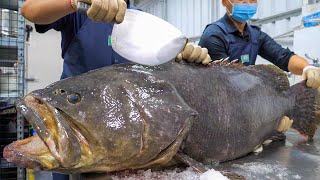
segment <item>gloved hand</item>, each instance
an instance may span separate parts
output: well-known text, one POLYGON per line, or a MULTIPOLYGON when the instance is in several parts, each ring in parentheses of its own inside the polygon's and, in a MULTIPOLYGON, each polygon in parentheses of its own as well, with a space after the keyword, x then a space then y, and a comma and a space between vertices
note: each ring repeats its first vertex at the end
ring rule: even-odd
POLYGON ((293 122, 294 121, 289 118, 290 117, 284 116, 280 122, 279 127, 278 125, 277 131, 283 133, 287 131, 292 127, 293 122))
POLYGON ((124 19, 125 14, 127 7, 125 0, 71 0, 72 7, 77 10, 77 3, 80 2, 91 4, 91 6, 88 10, 87 12, 87 16, 94 21, 99 22, 105 22, 109 23, 112 22, 121 23, 124 19))
POLYGON ((318 89, 320 86, 320 68, 312 66, 309 66, 305 67, 303 71, 302 78, 305 80, 307 80, 307 86, 314 89, 318 89))
POLYGON ((207 65, 212 62, 211 58, 208 53, 208 49, 204 48, 202 48, 192 43, 188 43, 182 52, 177 56, 176 60, 179 62, 182 60, 185 60, 190 63, 202 63, 203 65, 207 65))

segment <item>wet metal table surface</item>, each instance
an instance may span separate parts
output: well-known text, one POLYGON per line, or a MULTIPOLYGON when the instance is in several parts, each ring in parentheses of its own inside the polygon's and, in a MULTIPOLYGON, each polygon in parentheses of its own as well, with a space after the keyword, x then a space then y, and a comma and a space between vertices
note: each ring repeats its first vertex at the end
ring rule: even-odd
POLYGON ((308 142, 295 132, 291 131, 287 133, 287 138, 286 142, 280 142, 274 143, 264 148, 264 150, 261 154, 257 155, 250 155, 246 157, 230 162, 221 165, 226 169, 244 175, 249 179, 292 179, 315 180, 320 179, 320 135, 319 131, 314 138, 314 142, 308 142))
MULTIPOLYGON (((295 132, 291 131, 287 133, 287 140, 282 142, 275 142, 264 148, 264 151, 258 155, 252 154, 236 160, 221 164, 214 169, 221 170, 226 170, 243 175, 249 180, 272 179, 289 180, 293 179, 312 180, 316 180, 320 179, 320 133, 318 132, 313 142, 309 142, 295 132)), ((82 175, 81 179, 89 180, 87 179, 93 180, 104 179, 102 175, 82 175)))

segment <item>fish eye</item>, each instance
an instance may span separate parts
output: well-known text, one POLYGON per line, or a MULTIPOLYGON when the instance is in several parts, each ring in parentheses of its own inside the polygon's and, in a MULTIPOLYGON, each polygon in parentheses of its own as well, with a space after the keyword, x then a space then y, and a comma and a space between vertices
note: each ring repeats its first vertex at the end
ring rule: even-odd
POLYGON ((68 95, 67 100, 68 98, 68 102, 72 104, 76 104, 81 101, 81 98, 79 94, 76 93, 68 95))

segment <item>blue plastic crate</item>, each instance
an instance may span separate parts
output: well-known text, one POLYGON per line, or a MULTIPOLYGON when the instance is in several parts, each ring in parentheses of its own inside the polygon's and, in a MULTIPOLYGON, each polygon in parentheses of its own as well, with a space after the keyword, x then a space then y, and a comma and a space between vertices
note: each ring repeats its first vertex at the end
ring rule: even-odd
POLYGON ((320 25, 320 11, 315 13, 314 13, 310 15, 303 17, 303 21, 304 27, 312 27, 320 25))

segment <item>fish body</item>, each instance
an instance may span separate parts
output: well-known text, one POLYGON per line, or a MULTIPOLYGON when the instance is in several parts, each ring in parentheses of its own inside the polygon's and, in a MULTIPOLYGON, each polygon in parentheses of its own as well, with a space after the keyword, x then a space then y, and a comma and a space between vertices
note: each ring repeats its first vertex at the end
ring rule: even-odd
POLYGON ((110 172, 128 169, 135 169, 159 167, 165 167, 174 163, 174 156, 179 151, 198 161, 204 163, 221 162, 241 157, 253 151, 256 146, 260 145, 274 134, 283 116, 288 116, 295 120, 294 127, 304 135, 313 136, 320 118, 318 116, 318 91, 306 88, 303 83, 290 88, 286 75, 277 68, 265 65, 245 67, 223 66, 201 67, 171 62, 164 65, 152 67, 130 64, 107 67, 54 83, 46 88, 32 92, 17 104, 17 108, 36 129, 38 136, 14 143, 6 147, 4 154, 8 161, 16 163, 26 167, 64 172, 110 172), (36 144, 33 152, 27 151, 30 144, 36 144))

